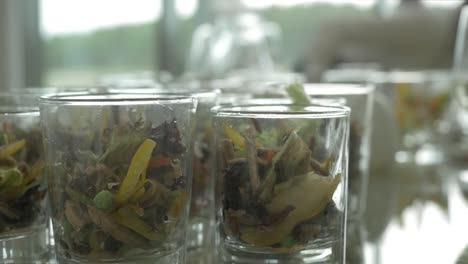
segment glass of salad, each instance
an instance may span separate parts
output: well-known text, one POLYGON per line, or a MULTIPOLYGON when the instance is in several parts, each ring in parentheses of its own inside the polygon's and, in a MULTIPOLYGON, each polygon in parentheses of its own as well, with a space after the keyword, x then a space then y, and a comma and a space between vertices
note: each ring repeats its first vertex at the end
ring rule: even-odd
POLYGON ((213 229, 214 223, 214 208, 213 179, 211 176, 210 165, 209 163, 212 150, 212 133, 210 109, 215 105, 219 90, 215 90, 204 88, 200 88, 201 84, 194 82, 185 82, 181 83, 174 83, 163 89, 159 87, 136 88, 132 89, 128 88, 111 88, 107 90, 111 92, 132 93, 136 92, 146 94, 162 94, 174 96, 175 95, 189 95, 194 97, 197 101, 197 109, 194 118, 195 128, 191 147, 192 153, 192 168, 193 172, 190 209, 189 218, 189 225, 187 237, 187 249, 190 263, 200 263, 205 264, 211 261, 211 255, 214 239, 213 229))
POLYGON ((55 238, 57 260, 61 263, 185 263, 185 241, 192 178, 190 146, 193 116, 195 112, 195 100, 192 96, 144 94, 94 94, 80 93, 55 95, 41 97, 40 106, 45 146, 51 214, 55 238))
POLYGON ((23 94, 3 93, 0 97, 0 221, 0 240, 2 247, 0 254, 0 263, 44 263, 50 258, 49 241, 49 235, 47 226, 48 220, 45 205, 46 188, 44 179, 43 145, 40 124, 39 110, 33 96, 23 94))
POLYGON ((345 219, 346 210, 349 115, 349 108, 341 106, 305 105, 293 104, 275 105, 255 105, 221 106, 213 109, 215 136, 215 172, 216 184, 215 195, 217 226, 217 238, 220 248, 220 261, 231 263, 319 263, 323 262, 344 263, 345 219))

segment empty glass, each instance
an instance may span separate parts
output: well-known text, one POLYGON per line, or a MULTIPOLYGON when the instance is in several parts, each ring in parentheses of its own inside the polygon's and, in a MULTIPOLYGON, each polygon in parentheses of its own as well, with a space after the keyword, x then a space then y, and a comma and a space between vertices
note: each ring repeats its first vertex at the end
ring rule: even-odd
POLYGON ((217 225, 217 237, 220 248, 220 260, 229 263, 344 263, 345 221, 346 210, 349 115, 350 108, 339 106, 299 105, 245 105, 243 106, 224 106, 213 109, 216 148, 215 159, 216 190, 215 194, 217 225))
POLYGON ((193 97, 143 94, 63 94, 42 97, 40 103, 48 176, 48 186, 56 247, 57 260, 62 263, 185 263, 185 242, 191 186, 191 140, 192 122, 195 106, 193 97))

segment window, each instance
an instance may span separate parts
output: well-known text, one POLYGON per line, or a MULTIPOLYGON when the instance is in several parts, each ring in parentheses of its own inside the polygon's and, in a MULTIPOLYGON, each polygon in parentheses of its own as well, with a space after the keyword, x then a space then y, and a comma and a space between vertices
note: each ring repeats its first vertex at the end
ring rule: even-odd
POLYGON ((162 0, 101 0, 97 1, 91 0, 70 1, 54 0, 40 0, 40 11, 44 58, 43 85, 49 86, 78 85, 91 85, 97 83, 105 75, 133 72, 152 71, 157 69, 157 54, 158 45, 155 35, 157 22, 161 15, 162 5, 162 0))

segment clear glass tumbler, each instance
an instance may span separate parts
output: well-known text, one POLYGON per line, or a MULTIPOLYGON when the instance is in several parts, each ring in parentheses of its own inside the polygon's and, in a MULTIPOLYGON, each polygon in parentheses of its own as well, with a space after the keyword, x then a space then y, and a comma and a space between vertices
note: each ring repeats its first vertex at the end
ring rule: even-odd
POLYGON ((48 220, 45 204, 46 189, 43 175, 44 171, 42 135, 41 136, 39 110, 32 96, 17 94, 0 94, 0 223, 0 263, 45 263, 50 258, 49 241, 49 235, 47 226, 48 220))
POLYGON ((347 183, 349 108, 342 106, 297 105, 245 105, 213 108, 216 149, 215 154, 216 159, 215 163, 216 187, 215 194, 217 225, 217 241, 220 248, 220 261, 231 263, 344 263, 344 256, 347 183))
POLYGON ((200 88, 201 84, 194 82, 182 82, 180 83, 174 83, 163 89, 159 87, 135 88, 110 88, 106 91, 128 94, 135 93, 168 95, 172 96, 183 95, 189 95, 194 97, 197 101, 197 107, 194 119, 194 128, 193 140, 191 141, 193 178, 192 179, 191 201, 189 217, 189 225, 187 239, 188 263, 194 263, 207 264, 212 262, 212 256, 214 237, 213 231, 214 227, 214 199, 213 186, 214 182, 211 173, 209 161, 211 155, 213 142, 210 110, 216 103, 218 90, 200 88))
POLYGON ((42 97, 40 103, 48 176, 48 186, 58 263, 185 263, 185 242, 192 177, 190 144, 195 108, 195 98, 188 96, 179 96, 140 94, 64 94, 42 97))

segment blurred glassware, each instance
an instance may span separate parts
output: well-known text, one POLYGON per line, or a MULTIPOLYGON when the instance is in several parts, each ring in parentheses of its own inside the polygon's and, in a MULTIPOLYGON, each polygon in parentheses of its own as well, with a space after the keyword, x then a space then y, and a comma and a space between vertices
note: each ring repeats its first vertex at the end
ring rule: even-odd
POLYGON ((464 5, 461 10, 459 18, 456 38, 453 62, 454 62, 453 69, 455 79, 457 87, 456 91, 457 91, 459 102, 466 108, 468 108, 468 97, 467 93, 468 85, 468 77, 465 75, 468 71, 468 33, 467 35, 468 27, 468 6, 464 5))
POLYGON ((465 120, 468 118, 468 114, 465 109, 468 109, 468 79, 467 75, 468 71, 468 6, 465 4, 461 9, 458 24, 456 39, 455 43, 453 71, 454 76, 456 99, 458 104, 454 103, 451 105, 449 117, 451 117, 449 137, 447 137, 445 143, 448 145, 446 149, 450 159, 459 165, 465 164, 468 160, 468 155, 466 155, 468 148, 468 125, 465 120), (459 105, 464 108, 460 111, 458 108, 459 105))
POLYGON ((345 105, 351 108, 350 129, 350 154, 349 152, 350 165, 355 165, 355 167, 349 167, 348 200, 348 222, 353 221, 360 222, 363 211, 364 212, 366 192, 368 177, 370 150, 370 143, 372 120, 374 87, 370 85, 334 84, 325 84, 305 84, 305 93, 313 99, 328 99, 332 98, 345 99, 345 105))
MULTIPOLYGON (((135 73, 117 74, 107 75, 103 76, 98 82, 98 86, 101 87, 119 88, 123 89, 128 88, 128 89, 135 88, 147 88, 162 87, 160 80, 158 80, 153 72, 137 72, 135 73)), ((168 81, 172 79, 172 77, 168 76, 167 77, 165 73, 161 73, 162 80, 168 81)))
POLYGON ((0 203, 0 246, 1 250, 0 257, 2 263, 45 263, 50 260, 52 250, 50 246, 50 233, 48 229, 49 218, 46 200, 46 185, 43 141, 40 125, 39 109, 34 95, 21 93, 0 93, 0 179, 1 190, 0 203))
POLYGON ((305 84, 305 92, 313 99, 345 98, 345 105, 351 108, 349 143, 348 194, 348 212, 347 221, 348 225, 346 250, 347 248, 346 263, 350 264, 363 262, 363 242, 365 239, 365 227, 363 224, 363 215, 365 211, 369 172, 370 150, 370 143, 372 124, 374 93, 374 87, 371 85, 333 84, 305 84))
POLYGON ((206 80, 230 77, 239 78, 244 81, 271 80, 283 81, 287 79, 291 79, 290 74, 295 75, 286 70, 276 55, 282 41, 282 33, 280 28, 277 24, 265 20, 258 14, 249 10, 238 0, 225 0, 223 1, 214 1, 215 17, 211 24, 202 24, 194 31, 185 77, 206 80))
MULTIPOLYGON (((336 105, 347 106, 351 108, 350 130, 349 163, 348 197, 347 238, 348 239, 346 261, 351 264, 363 262, 363 257, 362 246, 365 234, 363 222, 363 214, 365 209, 368 177, 369 169, 370 147, 370 143, 374 88, 372 85, 347 84, 329 83, 304 84, 305 93, 310 97, 310 103, 321 105, 336 105)), ((240 104, 257 105, 280 104, 290 104, 295 102, 290 98, 285 98, 286 94, 285 84, 267 83, 260 83, 256 87, 256 91, 264 91, 264 94, 256 94, 254 99, 238 100, 234 103, 240 104)), ((316 143, 310 141, 311 147, 316 143)))
POLYGON ((421 72, 406 72, 397 71, 393 72, 384 72, 372 75, 372 80, 376 85, 377 88, 376 93, 380 93, 386 100, 392 104, 392 109, 395 120, 399 138, 397 147, 399 151, 394 158, 398 161, 409 159, 413 159, 416 152, 421 146, 427 142, 430 136, 429 131, 430 122, 429 101, 429 97, 424 85, 425 75, 421 72))
MULTIPOLYGON (((372 263, 376 264, 380 263, 381 253, 381 241, 384 233, 387 228, 398 205, 398 179, 394 177, 395 165, 394 157, 397 149, 398 136, 395 116, 393 112, 393 104, 390 102, 385 94, 376 90, 374 94, 372 126, 371 130, 372 132, 370 145, 371 149, 370 164, 364 220, 366 232, 364 247, 365 255, 365 263, 372 263)), ((382 78, 382 74, 375 69, 368 70, 367 67, 356 67, 349 69, 345 67, 340 69, 332 70, 328 71, 323 75, 322 80, 333 83, 356 83, 360 84, 370 82, 375 75, 382 78)), ((348 233, 356 230, 356 228, 352 228, 348 233)), ((360 240, 355 240, 356 244, 359 244, 360 240)))
POLYGON ((460 168, 466 167, 468 163, 468 112, 460 106, 459 99, 455 99, 450 102, 447 112, 444 115, 445 122, 443 128, 444 135, 441 140, 441 145, 446 156, 447 161, 453 166, 460 168))
POLYGON ((428 71, 423 74, 425 75, 423 85, 425 93, 426 102, 425 104, 428 122, 427 131, 427 140, 417 152, 415 156, 415 162, 422 165, 425 165, 441 163, 445 158, 442 144, 443 140, 447 137, 449 124, 451 117, 446 114, 450 109, 452 98, 452 91, 454 87, 453 75, 448 71, 440 71, 428 71))
POLYGON ((380 70, 380 66, 375 63, 346 63, 342 64, 339 64, 336 68, 327 70, 323 73, 321 77, 321 81, 327 83, 366 83, 370 81, 371 76, 380 70))

